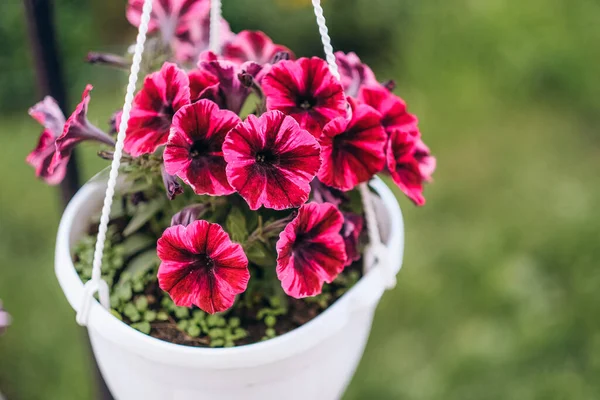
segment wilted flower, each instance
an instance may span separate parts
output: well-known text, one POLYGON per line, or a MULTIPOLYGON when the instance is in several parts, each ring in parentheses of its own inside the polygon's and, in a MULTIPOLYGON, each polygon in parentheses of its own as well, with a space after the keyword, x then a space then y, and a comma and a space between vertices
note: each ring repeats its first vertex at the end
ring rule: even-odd
POLYGON ((346 265, 349 265, 361 258, 360 250, 359 246, 360 242, 360 236, 363 230, 364 224, 364 218, 360 215, 353 213, 343 213, 344 221, 341 232, 344 241, 346 254, 347 258, 346 265))
POLYGON ((38 103, 29 109, 29 114, 41 124, 44 128, 37 145, 35 149, 27 156, 26 161, 35 168, 37 177, 41 178, 49 184, 54 185, 60 183, 64 178, 66 171, 66 163, 60 164, 54 167, 52 173, 48 170, 52 162, 56 148, 55 142, 57 137, 61 135, 65 122, 65 117, 55 100, 51 97, 47 96, 44 100, 38 103))
MULTIPOLYGON (((211 52, 204 52, 198 66, 199 69, 211 75, 215 78, 217 83, 206 88, 198 94, 199 98, 209 99, 218 104, 221 108, 229 110, 239 114, 246 100, 251 93, 251 89, 242 83, 238 76, 242 73, 246 74, 252 77, 258 77, 263 67, 253 62, 247 62, 240 65, 230 61, 220 60, 211 52)), ((204 76, 202 81, 210 82, 210 78, 204 76)))
POLYGON ((346 116, 346 101, 341 84, 331 73, 326 62, 319 58, 301 58, 295 61, 285 60, 274 65, 262 80, 262 86, 267 99, 267 110, 278 110, 296 119, 302 128, 307 130, 314 136, 318 138, 323 127, 334 118, 346 116))
POLYGON ((52 173, 56 166, 67 163, 72 151, 77 144, 83 141, 92 140, 114 146, 114 141, 112 138, 88 121, 87 116, 88 107, 90 99, 90 92, 93 88, 92 85, 87 85, 82 95, 82 100, 77 106, 74 112, 66 121, 62 133, 56 140, 56 150, 53 162, 48 170, 52 173))
POLYGON ((276 246, 278 255, 276 272, 286 294, 295 298, 314 296, 321 293, 324 282, 331 283, 344 268, 347 259, 345 251, 344 239, 340 233, 343 223, 343 215, 331 204, 308 203, 300 207, 298 214, 286 227, 281 234, 276 246))
POLYGON ((294 119, 278 111, 271 111, 264 114, 259 118, 250 115, 246 121, 238 125, 228 133, 223 148, 224 156, 227 163, 227 176, 230 184, 247 202, 251 209, 255 210, 262 206, 279 210, 300 206, 309 198, 310 182, 316 174, 320 165, 320 146, 314 137, 300 127, 294 119))
POLYGON ((169 200, 173 200, 176 196, 181 194, 185 191, 177 179, 177 177, 166 172, 164 165, 161 165, 161 173, 163 181, 167 196, 169 200))
POLYGON ((248 261, 240 245, 232 242, 227 234, 219 225, 202 220, 190 223, 187 227, 178 225, 167 228, 157 243, 157 251, 161 262, 158 272, 158 279, 160 288, 169 294, 177 306, 190 307, 194 305, 211 314, 224 311, 231 307, 236 295, 245 291, 250 275, 247 267, 248 261))
POLYGON ((199 219, 210 209, 210 205, 205 203, 200 204, 195 204, 188 206, 184 208, 173 216, 171 220, 171 226, 180 225, 187 226, 193 222, 199 219))
POLYGON ((80 141, 93 140, 111 145, 115 144, 112 138, 90 123, 87 119, 87 110, 90 99, 89 93, 92 89, 92 85, 87 85, 82 95, 82 99, 71 116, 66 120, 60 108, 54 99, 49 96, 29 109, 29 114, 44 126, 44 130, 35 149, 27 156, 26 161, 36 168, 36 175, 52 185, 60 183, 64 178, 72 150, 80 141))

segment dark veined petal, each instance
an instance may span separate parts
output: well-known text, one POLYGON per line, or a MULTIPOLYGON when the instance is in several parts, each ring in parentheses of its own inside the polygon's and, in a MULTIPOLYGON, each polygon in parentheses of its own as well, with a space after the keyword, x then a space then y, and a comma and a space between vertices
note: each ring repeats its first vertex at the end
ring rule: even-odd
POLYGON ((321 293, 324 282, 331 283, 344 268, 347 259, 345 249, 344 239, 340 233, 343 223, 343 215, 331 204, 308 203, 298 209, 298 215, 289 223, 281 234, 276 246, 278 254, 277 265, 277 275, 286 294, 296 298, 313 296, 321 293))
POLYGON ((227 176, 230 184, 248 203, 251 209, 255 210, 262 206, 279 210, 300 206, 307 200, 310 192, 310 184, 320 166, 320 146, 311 134, 300 128, 295 120, 278 111, 264 113, 259 119, 251 114, 244 123, 239 124, 229 132, 223 146, 224 157, 227 163, 227 176))
POLYGON ((219 225, 200 220, 191 222, 187 227, 180 225, 172 226, 166 230, 158 241, 157 248, 158 255, 162 262, 159 268, 158 275, 159 286, 169 294, 176 305, 188 307, 195 305, 209 313, 221 312, 231 307, 236 295, 245 291, 250 275, 247 267, 248 261, 240 245, 232 242, 227 234, 219 225))

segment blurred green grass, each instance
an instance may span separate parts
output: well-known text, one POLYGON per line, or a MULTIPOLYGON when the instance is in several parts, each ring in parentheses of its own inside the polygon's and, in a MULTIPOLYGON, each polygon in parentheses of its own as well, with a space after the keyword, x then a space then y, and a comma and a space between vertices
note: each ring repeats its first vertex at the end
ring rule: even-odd
MULTIPOLYGON (((399 92, 420 119, 424 137, 439 160, 434 183, 426 189, 427 206, 418 210, 400 195, 406 222, 406 256, 396 290, 386 293, 378 310, 367 350, 345 399, 600 399, 600 306, 599 297, 600 224, 598 176, 600 145, 597 126, 600 121, 600 46, 600 3, 589 0, 519 1, 515 0, 398 2, 380 0, 369 2, 350 0, 342 10, 340 0, 326 6, 333 15, 332 36, 344 38, 340 46, 350 50, 353 25, 342 20, 353 12, 367 19, 383 15, 389 32, 384 53, 366 53, 380 78, 396 78, 399 92)), ((53 275, 53 243, 59 216, 58 196, 55 190, 33 180, 33 171, 22 161, 36 140, 40 128, 23 112, 0 119, 1 172, 0 177, 0 296, 16 321, 0 340, 0 389, 11 399, 87 399, 92 397, 89 358, 83 345, 85 332, 76 326, 73 315, 53 275)), ((308 51, 319 47, 318 37, 307 36, 310 12, 271 9, 269 15, 293 13, 303 36, 295 37, 284 29, 285 19, 268 18, 265 30, 280 40, 308 51)), ((91 83, 97 83, 91 104, 91 119, 102 126, 121 101, 122 89, 106 85, 106 72, 91 74, 91 83)), ((93 156, 93 147, 85 147, 83 171, 88 178, 103 164, 93 156)), ((234 15, 231 25, 240 30, 244 17, 252 27, 260 27, 259 13, 250 7, 247 15, 234 15)), ((366 47, 359 37, 363 29, 356 32, 358 47, 366 47)), ((378 39, 376 28, 370 41, 378 39)))

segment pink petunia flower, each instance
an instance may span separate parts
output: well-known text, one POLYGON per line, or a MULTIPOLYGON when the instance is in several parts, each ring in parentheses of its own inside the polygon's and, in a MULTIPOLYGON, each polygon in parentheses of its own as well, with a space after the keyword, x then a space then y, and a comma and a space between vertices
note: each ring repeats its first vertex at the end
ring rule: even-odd
POLYGON ((246 30, 238 33, 233 40, 226 44, 223 49, 223 56, 227 59, 239 63, 243 63, 247 61, 255 62, 262 65, 272 63, 275 56, 281 52, 287 52, 293 59, 293 54, 290 49, 282 45, 274 44, 272 40, 264 33, 260 31, 252 31, 246 30))
POLYGON ((425 181, 432 181, 432 176, 436 168, 437 162, 435 157, 431 155, 430 150, 425 144, 419 136, 415 143, 414 156, 417 161, 419 165, 420 171, 422 176, 425 181))
POLYGON ((360 237, 364 227, 364 218, 360 215, 352 213, 343 213, 344 221, 341 233, 344 240, 345 250, 347 257, 346 266, 351 264, 361 258, 360 247, 359 249, 360 237))
MULTIPOLYGON (((262 70, 262 66, 253 62, 247 62, 240 65, 230 61, 217 59, 213 52, 204 52, 198 65, 199 70, 204 72, 213 76, 217 83, 211 86, 206 87, 203 91, 199 93, 199 98, 204 98, 209 99, 218 104, 221 108, 233 111, 234 113, 239 114, 246 100, 251 93, 251 89, 241 83, 239 76, 240 73, 248 74, 257 79, 262 70)), ((205 75, 202 79, 206 81, 206 84, 210 83, 210 78, 205 75)))
POLYGON ((302 128, 307 130, 314 136, 318 138, 323 127, 334 118, 346 116, 346 101, 341 84, 330 72, 327 63, 318 57, 311 58, 301 58, 295 61, 287 60, 279 62, 272 67, 262 80, 263 89, 267 99, 267 109, 272 110, 278 110, 296 119, 302 128))
MULTIPOLYGON (((173 45, 175 57, 178 61, 195 63, 198 59, 201 53, 209 49, 210 15, 209 9, 203 15, 192 23, 188 24, 177 32, 173 45)), ((225 44, 234 39, 235 35, 231 30, 229 25, 225 19, 221 19, 221 27, 220 34, 221 42, 225 44)))
POLYGON ((124 147, 125 151, 134 157, 153 152, 160 146, 166 144, 174 114, 183 106, 190 103, 190 94, 189 79, 185 71, 181 70, 174 63, 165 63, 160 71, 151 74, 146 77, 142 88, 135 97, 130 116, 124 147))
POLYGON ((223 155, 223 143, 228 132, 241 121, 237 115, 227 110, 220 110, 216 104, 209 100, 201 100, 193 104, 182 107, 174 116, 170 135, 163 156, 166 170, 169 174, 178 176, 186 183, 191 186, 196 194, 221 195, 228 195, 234 192, 227 179, 226 172, 226 165, 223 155))
POLYGON ((335 53, 336 60, 341 77, 341 82, 344 88, 346 95, 354 97, 358 95, 360 88, 364 85, 378 85, 375 75, 369 66, 363 64, 358 56, 354 52, 344 53, 339 51, 335 53))
POLYGON ((310 182, 315 176, 320 166, 320 147, 316 139, 306 131, 302 129, 294 119, 278 111, 269 111, 258 118, 251 114, 246 121, 238 125, 228 133, 222 150, 227 164, 227 176, 230 184, 247 202, 253 211, 264 205, 268 208, 279 210, 300 206, 307 201, 310 191, 310 182))
POLYGON ((88 121, 87 116, 88 106, 91 98, 90 91, 94 88, 88 84, 84 90, 82 97, 82 101, 77 105, 75 110, 71 116, 65 122, 62 133, 56 140, 56 150, 53 161, 49 168, 49 172, 53 172, 57 168, 67 163, 75 146, 82 141, 91 140, 114 146, 115 142, 111 137, 95 126, 88 121))
POLYGON ((51 97, 47 96, 44 100, 38 103, 29 109, 29 114, 41 124, 44 128, 37 145, 35 149, 27 156, 26 161, 36 169, 36 176, 42 179, 47 183, 51 185, 55 185, 61 182, 64 178, 66 171, 67 162, 57 165, 55 165, 51 173, 48 169, 52 163, 56 147, 55 143, 57 138, 62 132, 65 122, 65 117, 55 100, 51 97))
POLYGON ((377 110, 381 114, 382 118, 381 122, 388 134, 397 129, 410 129, 416 126, 418 121, 416 116, 407 112, 406 103, 399 97, 395 95, 382 85, 375 86, 364 86, 360 88, 359 93, 358 100, 363 103, 369 105, 377 110))
POLYGON ((201 220, 192 222, 188 226, 178 225, 167 228, 157 243, 157 252, 161 262, 158 272, 158 280, 160 288, 168 293, 177 306, 190 307, 194 305, 211 314, 224 311, 232 306, 236 295, 245 291, 250 277, 247 258, 240 245, 231 241, 228 234, 219 225, 201 220))
POLYGON ((3 308, 2 302, 0 299, 0 335, 3 334, 6 329, 11 323, 11 317, 3 308))
POLYGON ((425 199, 423 196, 423 176, 420 169, 419 164, 415 156, 415 145, 416 141, 415 132, 395 130, 391 133, 387 149, 387 166, 393 180, 406 196, 407 195, 416 205, 421 206, 425 204, 425 199))
POLYGON ((350 99, 350 103, 353 110, 352 118, 349 122, 344 116, 334 119, 325 126, 320 141, 322 152, 323 163, 318 174, 319 180, 325 184, 343 191, 350 190, 360 183, 367 181, 384 168, 386 159, 384 150, 387 136, 380 122, 381 118, 380 114, 370 106, 362 104, 358 105, 350 99))
MULTIPOLYGON (((161 30, 162 38, 164 43, 170 43, 173 39, 178 31, 186 28, 188 24, 200 20, 203 16, 209 12, 210 5, 208 0, 154 0, 150 19, 147 32, 151 33, 157 30, 161 30)), ((132 25, 139 27, 141 20, 144 0, 129 0, 126 14, 127 18, 132 25)))
POLYGON ((314 296, 321 293, 324 282, 331 283, 344 268, 347 259, 345 251, 344 239, 340 233, 343 223, 343 215, 331 204, 308 203, 299 208, 297 216, 286 227, 281 234, 276 246, 278 255, 276 272, 286 294, 295 298, 314 296))
POLYGON ((195 69, 188 72, 190 84, 190 99, 192 103, 197 101, 202 98, 206 90, 211 90, 211 93, 206 96, 211 96, 213 92, 215 85, 219 85, 219 80, 216 76, 209 72, 205 70, 201 69, 195 69))

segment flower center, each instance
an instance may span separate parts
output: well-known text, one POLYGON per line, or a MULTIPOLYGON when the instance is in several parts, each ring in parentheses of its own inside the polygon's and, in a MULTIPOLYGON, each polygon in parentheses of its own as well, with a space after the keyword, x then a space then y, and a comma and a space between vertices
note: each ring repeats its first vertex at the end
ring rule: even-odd
POLYGON ((172 117, 175 113, 175 111, 171 103, 166 105, 163 105, 161 108, 161 114, 167 115, 172 117))
POLYGON ((312 108, 316 105, 316 101, 313 97, 309 96, 299 96, 297 99, 297 106, 302 109, 304 110, 308 110, 312 108))
POLYGON ((211 270, 213 269, 215 264, 213 259, 208 256, 209 255, 203 254, 199 254, 196 256, 196 260, 194 264, 195 269, 202 269, 211 270))
POLYGON ((262 164, 272 164, 276 162, 278 158, 276 154, 275 154, 270 150, 263 150, 265 151, 258 152, 255 157, 257 163, 262 164))
POLYGON ((201 157, 208 153, 208 147, 204 142, 200 141, 195 141, 190 148, 189 153, 190 158, 196 159, 201 157))

